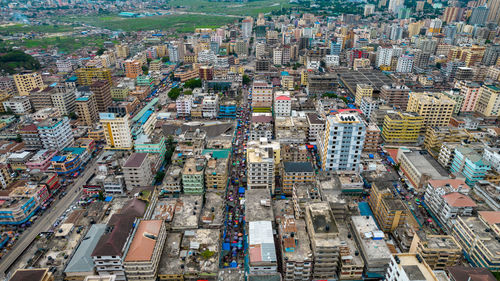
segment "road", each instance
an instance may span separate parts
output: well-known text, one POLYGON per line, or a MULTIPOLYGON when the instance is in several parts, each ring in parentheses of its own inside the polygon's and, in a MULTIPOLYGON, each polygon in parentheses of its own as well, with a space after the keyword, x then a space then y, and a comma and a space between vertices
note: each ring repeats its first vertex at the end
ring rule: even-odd
POLYGON ((2 258, 0 265, 0 275, 6 276, 9 268, 26 249, 40 232, 47 231, 72 203, 80 197, 81 193, 81 188, 95 171, 95 167, 94 165, 100 154, 96 155, 98 156, 93 157, 92 161, 87 164, 87 168, 81 176, 71 185, 67 189, 67 196, 55 201, 53 205, 31 226, 25 231, 23 233, 21 237, 15 244, 11 250, 2 258))

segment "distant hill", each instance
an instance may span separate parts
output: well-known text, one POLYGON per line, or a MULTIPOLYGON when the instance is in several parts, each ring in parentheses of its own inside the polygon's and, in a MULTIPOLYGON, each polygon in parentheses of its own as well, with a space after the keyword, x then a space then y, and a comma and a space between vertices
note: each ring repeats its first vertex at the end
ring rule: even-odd
POLYGON ((8 73, 9 74, 13 74, 22 70, 36 70, 40 69, 40 65, 39 61, 30 55, 25 53, 22 51, 16 50, 0 49, 0 72, 8 73))

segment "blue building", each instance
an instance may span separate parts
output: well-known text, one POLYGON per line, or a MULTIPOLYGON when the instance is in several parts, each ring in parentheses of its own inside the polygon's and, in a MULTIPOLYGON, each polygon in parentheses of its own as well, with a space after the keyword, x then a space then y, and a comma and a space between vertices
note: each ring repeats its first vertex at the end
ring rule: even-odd
POLYGON ((232 102, 226 102, 224 103, 219 105, 219 111, 218 118, 227 118, 234 119, 236 118, 236 114, 237 108, 236 103, 232 102))
POLYGON ((490 169, 490 165, 482 156, 479 152, 471 148, 464 146, 458 146, 455 150, 455 154, 450 168, 452 173, 456 175, 465 177, 465 182, 470 186, 474 186, 477 181, 483 180, 490 169))

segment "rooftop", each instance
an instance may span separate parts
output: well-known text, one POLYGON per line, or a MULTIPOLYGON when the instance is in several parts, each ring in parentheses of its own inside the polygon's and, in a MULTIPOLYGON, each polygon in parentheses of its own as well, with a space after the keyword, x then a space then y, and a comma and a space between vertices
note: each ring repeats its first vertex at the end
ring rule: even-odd
POLYGON ((407 276, 410 281, 414 280, 436 281, 438 280, 434 274, 431 268, 424 262, 419 262, 415 254, 399 254, 395 256, 397 256, 400 262, 396 264, 398 267, 403 269, 407 276))
POLYGON ((71 259, 66 267, 64 271, 65 273, 84 272, 93 272, 94 268, 94 264, 93 260, 91 256, 92 252, 96 246, 106 229, 106 224, 93 224, 89 230, 74 253, 71 259))
POLYGON ((12 276, 9 281, 44 281, 46 276, 50 274, 48 270, 48 268, 43 268, 41 269, 20 269, 16 270, 14 274, 12 276))
POLYGON ((122 167, 132 168, 136 168, 141 167, 144 161, 147 157, 147 153, 133 153, 127 160, 124 166, 122 167))
POLYGON ((201 212, 201 207, 203 200, 203 195, 187 195, 180 197, 175 210, 174 218, 172 224, 172 229, 176 230, 187 229, 194 229, 198 228, 198 224, 201 212))
POLYGON ((138 226, 127 254, 124 260, 125 262, 146 261, 150 261, 152 257, 163 222, 162 220, 141 220, 138 226))
POLYGON ((311 163, 309 162, 284 162, 283 164, 285 173, 313 173, 314 169, 311 163))
POLYGON ((476 207, 477 205, 474 200, 469 197, 469 196, 462 194, 458 192, 453 192, 442 196, 443 198, 450 206, 459 208, 470 207, 476 207))
POLYGON ((272 222, 269 220, 265 221, 253 221, 249 222, 249 233, 248 237, 249 241, 249 255, 250 263, 269 262, 277 262, 275 247, 274 243, 272 222))
POLYGON ((310 214, 312 222, 314 234, 316 236, 324 234, 338 234, 339 230, 331 209, 328 202, 318 202, 316 203, 312 203, 307 206, 309 214, 310 214))
POLYGON ((246 190, 245 211, 245 218, 247 222, 267 220, 274 220, 274 215, 273 211, 271 207, 271 200, 270 191, 267 189, 250 189, 246 190))
POLYGON ((378 261, 389 262, 391 255, 391 253, 385 242, 383 238, 384 236, 383 232, 380 231, 372 216, 352 216, 351 218, 352 228, 357 234, 358 239, 360 240, 359 243, 360 250, 362 251, 366 261, 369 263, 378 261))

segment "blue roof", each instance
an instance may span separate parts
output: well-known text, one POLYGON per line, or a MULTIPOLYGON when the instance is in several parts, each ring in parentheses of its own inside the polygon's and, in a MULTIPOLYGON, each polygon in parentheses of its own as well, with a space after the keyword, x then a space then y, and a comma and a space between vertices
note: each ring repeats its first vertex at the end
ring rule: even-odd
POLYGON ((107 202, 111 202, 113 198, 112 196, 107 196, 104 201, 107 202))
POLYGON ((151 110, 149 110, 145 112, 138 121, 138 123, 142 125, 143 124, 146 122, 153 113, 155 111, 151 110))
POLYGON ((290 74, 286 71, 282 71, 281 74, 281 76, 287 76, 290 74))
POLYGON ((58 155, 54 156, 51 160, 52 161, 58 162, 62 162, 66 160, 66 156, 59 156, 58 155))
POLYGON ((73 76, 69 78, 65 81, 68 82, 76 82, 78 78, 76 77, 78 76, 73 76))
POLYGON ((69 273, 74 272, 92 272, 94 268, 94 263, 91 255, 93 251, 106 229, 106 224, 93 224, 81 242, 67 266, 64 271, 69 273))
POLYGON ((367 202, 360 202, 358 203, 358 207, 361 216, 373 216, 373 214, 367 202))
POLYGON ((85 148, 77 147, 67 147, 62 150, 65 152, 69 152, 73 154, 76 154, 80 155, 84 153, 86 149, 85 148))

